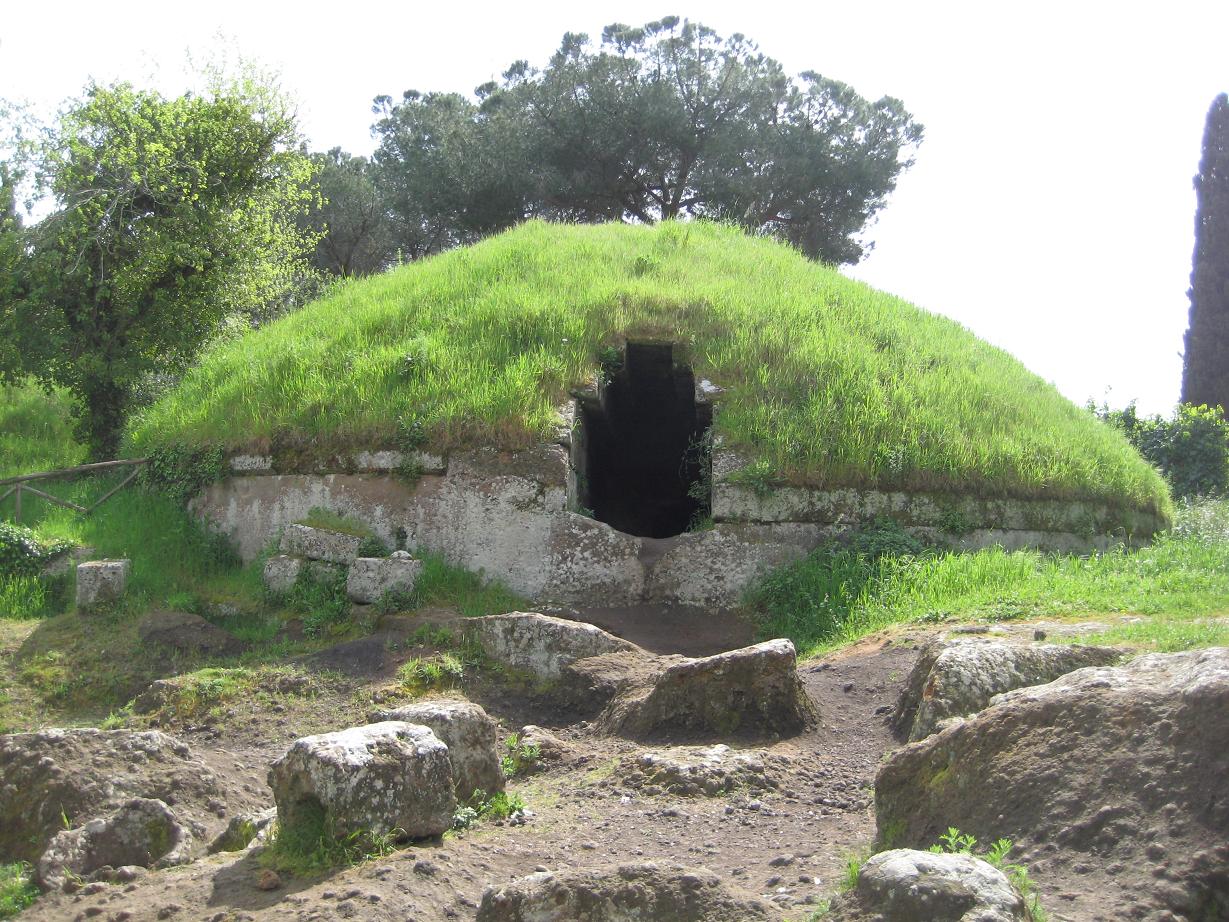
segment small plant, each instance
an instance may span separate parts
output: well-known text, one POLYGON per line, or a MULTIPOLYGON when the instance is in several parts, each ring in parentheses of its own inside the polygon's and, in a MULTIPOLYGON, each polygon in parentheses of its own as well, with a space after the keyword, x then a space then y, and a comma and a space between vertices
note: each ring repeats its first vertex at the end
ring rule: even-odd
POLYGON ((7 919, 15 916, 34 903, 41 892, 33 882, 31 866, 24 862, 0 864, 0 919, 7 919))
POLYGON ((330 819, 320 804, 306 804, 299 807, 296 822, 291 827, 276 823, 271 830, 266 847, 258 860, 265 867, 299 876, 315 876, 335 868, 342 867, 389 854, 395 849, 400 830, 394 830, 386 834, 358 831, 342 836, 335 835, 330 819))
POLYGON ((480 820, 506 820, 524 812, 526 803, 518 795, 501 792, 490 795, 481 790, 476 790, 467 802, 458 806, 453 816, 453 828, 460 830, 469 828, 480 820))
POLYGON ((309 637, 318 637, 325 633, 337 635, 349 630, 351 605, 345 589, 346 577, 345 571, 333 572, 306 567, 285 598, 285 604, 292 611, 302 616, 304 634, 309 637))
POLYGON ((849 852, 844 857, 839 887, 841 892, 849 892, 856 888, 859 880, 862 868, 871 856, 871 852, 868 848, 859 851, 849 852))
POLYGON ((421 420, 413 417, 402 416, 397 418, 396 426, 395 445, 396 449, 404 453, 412 453, 421 449, 427 442, 426 428, 421 420))
POLYGON ((226 473, 224 450, 216 446, 192 446, 173 444, 152 449, 148 454, 146 464, 142 467, 139 477, 140 482, 151 488, 167 495, 180 506, 184 506, 209 485, 223 479, 226 473))
POLYGON ((508 752, 501 760, 501 768, 506 778, 514 778, 533 771, 539 763, 541 758, 541 749, 536 745, 524 742, 518 733, 512 733, 505 741, 505 746, 508 752))
POLYGON ((0 520, 0 577, 37 576, 45 563, 71 547, 70 542, 41 540, 30 528, 0 520))
POLYGON ((405 662, 398 670, 398 677, 408 692, 420 694, 428 690, 454 687, 462 681, 465 675, 465 665, 462 659, 454 653, 445 652, 426 657, 413 657, 405 662))
POLYGON ((371 558, 381 558, 388 557, 390 553, 389 549, 386 544, 377 537, 372 534, 363 538, 360 542, 357 548, 356 553, 358 557, 371 558))
POLYGON ((727 475, 726 480, 730 483, 751 489, 756 496, 762 499, 772 494, 777 487, 783 485, 784 480, 767 459, 759 459, 727 475))
POLYGON ((1006 874, 1023 899, 1030 922, 1047 922, 1048 915, 1041 906, 1035 882, 1030 877, 1027 869, 1020 865, 1006 862, 1006 858, 1014 846, 1009 838, 999 838, 982 854, 975 852, 978 840, 972 835, 962 833, 955 827, 949 827, 946 833, 940 836, 940 841, 929 848, 931 852, 969 855, 980 858, 1006 874))

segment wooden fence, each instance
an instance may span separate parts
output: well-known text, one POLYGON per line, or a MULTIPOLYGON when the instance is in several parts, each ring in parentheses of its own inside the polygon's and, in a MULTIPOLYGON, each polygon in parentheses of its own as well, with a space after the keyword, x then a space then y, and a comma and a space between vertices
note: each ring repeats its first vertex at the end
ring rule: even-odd
POLYGON ((54 471, 33 473, 16 477, 0 479, 0 488, 9 487, 0 497, 1 504, 10 496, 15 496, 15 521, 20 523, 23 493, 28 493, 57 505, 74 510, 84 515, 88 515, 134 480, 147 459, 142 458, 93 463, 54 471), (28 485, 30 481, 56 479, 97 472, 132 465, 133 471, 121 482, 88 507, 60 498, 28 485))

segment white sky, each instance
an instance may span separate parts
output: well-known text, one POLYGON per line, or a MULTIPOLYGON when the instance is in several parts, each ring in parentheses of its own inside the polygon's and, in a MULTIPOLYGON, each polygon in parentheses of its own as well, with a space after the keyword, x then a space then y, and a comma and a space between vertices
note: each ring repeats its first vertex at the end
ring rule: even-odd
POLYGON ((318 5, 224 0, 203 4, 95 1, 7 4, 0 25, 0 97, 28 100, 44 110, 81 91, 87 80, 129 79, 175 92, 183 86, 185 50, 206 54, 224 33, 244 56, 281 71, 284 86, 300 99, 301 124, 315 150, 340 145, 354 153, 370 153, 371 98, 408 89, 469 91, 519 58, 543 64, 566 30, 598 35, 608 22, 639 24, 672 13, 703 22, 724 34, 741 31, 793 73, 811 69, 851 84, 865 96, 894 95, 926 126, 926 140, 871 234, 877 249, 849 273, 955 319, 1016 355, 1078 403, 1090 397, 1119 406, 1134 398, 1147 412, 1166 412, 1178 400, 1195 208, 1191 179, 1197 168, 1204 117, 1214 95, 1229 89, 1229 3, 1219 2, 949 2, 762 3, 698 2, 689 7, 637 0, 584 3, 362 3, 318 5))

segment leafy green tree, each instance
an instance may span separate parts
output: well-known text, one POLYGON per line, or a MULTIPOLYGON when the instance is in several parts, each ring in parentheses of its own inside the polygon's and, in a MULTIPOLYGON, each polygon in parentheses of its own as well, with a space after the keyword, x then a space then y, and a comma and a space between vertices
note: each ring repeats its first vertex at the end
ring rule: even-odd
POLYGON ((385 187, 399 189, 402 212, 415 212, 459 241, 537 214, 564 220, 627 220, 648 222, 691 215, 723 219, 788 240, 812 257, 836 263, 858 261, 866 250, 858 235, 884 205, 922 136, 922 129, 895 98, 867 101, 846 85, 808 71, 795 80, 742 34, 724 38, 705 26, 671 17, 636 28, 618 24, 607 26, 596 49, 585 35, 568 33, 546 67, 537 71, 521 60, 510 67, 500 82, 479 87, 475 102, 456 95, 410 93, 396 106, 386 96, 376 101, 384 115, 374 128, 381 141, 376 158, 385 187), (414 186, 424 175, 433 176, 429 191, 414 186))
POLYGON ((12 378, 28 374, 72 389, 80 403, 79 433, 94 458, 114 457, 135 386, 148 374, 180 370, 216 331, 224 317, 281 301, 302 281, 303 257, 314 242, 293 220, 311 197, 311 162, 297 150, 294 114, 281 97, 247 80, 200 94, 168 98, 124 84, 92 87, 63 114, 36 156, 40 188, 56 202, 52 214, 24 229, 20 260, 21 291, 0 304, 0 340, 20 344, 16 355, 0 355, 0 373, 12 378))
POLYGON ((1191 278, 1189 324, 1185 339, 1182 399, 1185 403, 1229 409, 1229 95, 1221 93, 1212 103, 1206 121, 1199 172, 1194 181, 1197 197, 1195 229, 1196 240, 1191 278))
POLYGON ((301 219, 301 224, 319 236, 313 260, 317 268, 332 275, 347 277, 370 274, 386 268, 395 252, 392 235, 392 222, 384 201, 373 181, 371 164, 365 157, 349 155, 337 147, 325 153, 314 153, 310 155, 315 168, 319 197, 317 204, 301 219))

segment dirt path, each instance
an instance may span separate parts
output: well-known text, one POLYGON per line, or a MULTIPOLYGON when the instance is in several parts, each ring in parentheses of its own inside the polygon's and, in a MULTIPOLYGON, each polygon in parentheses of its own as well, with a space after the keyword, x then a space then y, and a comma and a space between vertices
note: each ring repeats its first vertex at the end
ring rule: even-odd
MULTIPOLYGON (((220 854, 183 868, 149 874, 125 885, 91 885, 75 895, 48 895, 22 917, 34 920, 209 920, 213 922, 284 919, 435 920, 472 919, 484 889, 537 870, 647 860, 700 864, 781 905, 781 919, 803 920, 836 887, 848 852, 868 844, 873 836, 872 786, 881 755, 892 746, 884 711, 895 701, 916 653, 912 645, 870 640, 831 659, 804 663, 799 674, 821 713, 821 725, 806 734, 765 747, 774 787, 703 797, 656 793, 628 781, 628 768, 643 747, 624 741, 587 735, 584 725, 552 728, 566 741, 571 756, 547 771, 510 784, 534 814, 523 826, 487 824, 311 880, 284 879, 281 888, 267 892, 255 887, 260 869, 254 853, 220 854)), ((212 766, 265 795, 266 767, 297 735, 359 723, 370 704, 373 683, 333 684, 313 697, 289 700, 280 712, 254 702, 237 702, 223 725, 202 729, 176 728, 212 766)), ((511 733, 529 718, 550 724, 531 704, 478 689, 474 695, 511 733)), ((659 628, 636 621, 642 612, 615 612, 608 616, 632 640, 650 639, 659 628)), ((699 653, 710 640, 698 631, 686 641, 699 653)))

